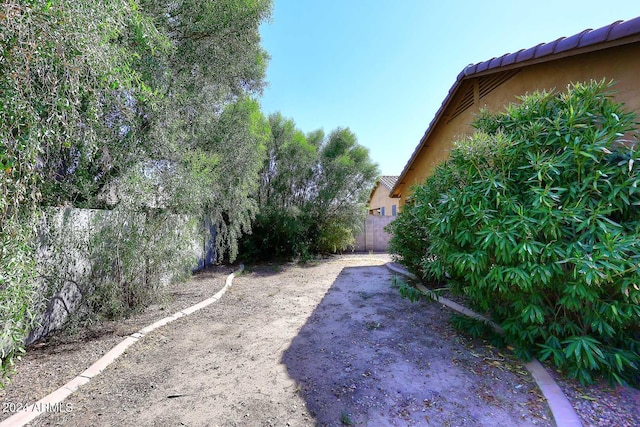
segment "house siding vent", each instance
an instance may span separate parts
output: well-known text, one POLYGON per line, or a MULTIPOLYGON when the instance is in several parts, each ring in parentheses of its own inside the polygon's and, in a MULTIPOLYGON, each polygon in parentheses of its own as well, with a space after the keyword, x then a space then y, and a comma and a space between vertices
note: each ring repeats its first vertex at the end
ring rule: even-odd
MULTIPOLYGON (((478 79, 478 91, 479 99, 483 98, 499 86, 517 74, 520 70, 511 70, 482 77, 478 79)), ((461 89, 462 96, 460 95, 453 111, 449 117, 447 123, 451 121, 468 109, 474 105, 474 85, 469 83, 468 81, 466 89, 461 89)))
POLYGON ((487 76, 480 78, 479 83, 479 97, 483 98, 496 88, 517 74, 520 70, 516 70, 512 71, 508 71, 487 76))
POLYGON ((448 121, 450 121, 454 119, 461 114, 466 110, 473 105, 474 101, 474 86, 469 84, 466 90, 461 97, 456 106, 448 121))

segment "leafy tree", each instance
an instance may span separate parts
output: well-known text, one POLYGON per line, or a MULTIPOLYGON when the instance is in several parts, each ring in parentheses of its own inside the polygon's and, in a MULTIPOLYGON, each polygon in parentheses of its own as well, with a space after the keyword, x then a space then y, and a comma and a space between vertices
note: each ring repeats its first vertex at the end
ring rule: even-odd
POLYGON ((163 95, 163 101, 151 115, 153 140, 156 145, 150 156, 174 166, 162 172, 172 177, 176 190, 171 193, 174 200, 169 202, 175 211, 185 211, 204 219, 206 233, 210 223, 217 227, 216 239, 218 259, 235 259, 237 252, 237 240, 249 227, 256 210, 255 203, 251 197, 254 191, 258 167, 262 164, 267 127, 256 102, 249 98, 262 92, 268 56, 260 45, 259 24, 270 16, 272 1, 224 0, 212 2, 200 0, 158 1, 143 0, 141 8, 152 17, 170 41, 172 48, 160 77, 153 80, 156 90, 163 95))
MULTIPOLYGON (((123 44, 117 39, 133 28, 146 25, 146 21, 128 1, 97 2, 60 0, 56 1, 33 0, 29 1, 4 1, 0 16, 0 168, 0 263, 2 270, 0 277, 0 300, 4 303, 1 313, 3 328, 0 344, 3 367, 11 361, 10 353, 21 348, 22 337, 31 326, 35 307, 40 294, 35 287, 35 229, 44 205, 71 203, 85 206, 111 171, 114 157, 111 147, 128 141, 134 143, 143 121, 136 111, 137 99, 144 97, 145 89, 137 83, 139 76, 130 66, 129 58, 145 51, 148 45, 156 45, 156 39, 139 48, 123 44)), ((130 150, 130 154, 122 154, 120 163, 126 165, 136 150, 130 150)))
MULTIPOLYGON (((190 199, 186 204, 192 207, 195 216, 216 227, 216 243, 218 260, 235 260, 238 252, 238 241, 242 234, 249 231, 258 208, 256 201, 252 196, 258 189, 259 171, 263 164, 265 153, 265 146, 269 137, 269 127, 255 100, 244 98, 226 106, 218 120, 202 124, 202 130, 209 130, 186 157, 182 164, 187 179, 182 181, 182 187, 186 182, 189 187, 176 192, 190 199)), ((182 204, 182 198, 178 198, 177 203, 182 204)))
POLYGON ((293 120, 284 118, 281 114, 277 113, 269 116, 269 124, 271 136, 267 146, 268 156, 261 171, 260 187, 258 195, 260 206, 270 205, 278 208, 301 207, 315 195, 314 181, 316 174, 316 166, 318 155, 318 149, 324 137, 323 132, 313 145, 302 132, 296 128, 293 120))
POLYGON ((263 258, 278 257, 307 257, 316 252, 334 252, 346 249, 354 240, 354 234, 362 225, 366 211, 365 203, 371 187, 378 173, 376 165, 371 162, 367 149, 358 144, 355 136, 349 129, 336 129, 327 136, 320 130, 306 135, 296 128, 294 122, 277 113, 269 117, 271 136, 267 144, 267 157, 260 173, 260 187, 257 193, 260 211, 253 225, 252 235, 243 240, 243 253, 247 256, 263 258))
MULTIPOLYGON (((30 328, 35 306, 42 293, 35 288, 36 265, 35 260, 36 225, 48 206, 68 206, 112 209, 121 226, 143 217, 144 224, 120 254, 143 257, 145 266, 159 265, 162 258, 179 259, 178 252, 172 254, 169 247, 149 247, 150 243, 161 245, 156 233, 174 222, 172 214, 190 214, 218 225, 218 256, 235 258, 238 235, 247 228, 256 208, 251 198, 264 154, 263 146, 268 130, 253 98, 263 89, 267 55, 260 45, 259 24, 270 16, 272 0, 189 0, 167 1, 135 0, 6 0, 0 12, 0 264, 0 300, 7 309, 0 312, 3 328, 0 345, 3 366, 11 362, 10 352, 20 349, 23 334, 30 328)), ((132 266, 130 271, 119 271, 117 283, 146 286, 155 280, 150 267, 141 275, 132 263, 122 261, 121 266, 132 266)), ((104 253, 90 253, 107 277, 110 265, 109 245, 96 244, 104 253)), ((50 285, 57 289, 61 284, 52 279, 50 285)), ((104 235, 101 243, 115 237, 104 235)), ((110 233, 122 232, 113 226, 110 233)))
POLYGON ((347 129, 338 129, 332 132, 320 150, 319 177, 317 182, 318 188, 318 195, 312 208, 313 215, 319 228, 319 235, 315 250, 333 252, 344 249, 354 243, 354 233, 361 230, 366 208, 366 203, 371 189, 379 173, 376 165, 372 163, 369 157, 368 149, 358 144, 355 135, 347 129))

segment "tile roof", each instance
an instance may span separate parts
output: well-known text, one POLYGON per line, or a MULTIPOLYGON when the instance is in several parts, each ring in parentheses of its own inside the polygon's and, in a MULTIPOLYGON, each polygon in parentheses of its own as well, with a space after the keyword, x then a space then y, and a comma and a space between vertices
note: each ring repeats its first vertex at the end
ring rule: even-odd
POLYGON ((503 56, 467 66, 457 77, 458 81, 465 77, 485 71, 544 57, 550 55, 583 48, 632 36, 640 33, 640 17, 625 21, 617 21, 609 25, 595 30, 591 29, 587 29, 579 33, 569 37, 562 37, 548 43, 541 43, 529 49, 523 49, 517 52, 503 55, 503 56))
MULTIPOLYGON (((384 175, 379 177, 370 194, 368 204, 371 204, 371 199, 376 190, 380 186, 378 185, 383 185, 390 191, 393 189, 399 177, 397 176, 384 176, 384 175)), ((391 197, 390 193, 388 197, 391 197)))
POLYGON ((514 53, 510 53, 475 64, 470 64, 460 72, 436 114, 403 170, 397 181, 391 190, 392 195, 396 194, 397 187, 402 181, 418 154, 421 150, 431 132, 460 87, 463 80, 482 74, 488 74, 509 69, 523 67, 529 64, 553 60, 559 56, 568 56, 575 55, 588 51, 603 49, 612 45, 620 45, 640 41, 640 16, 626 21, 618 21, 597 29, 588 29, 569 37, 562 37, 548 43, 541 43, 528 49, 523 49, 514 53))
POLYGON ((394 187, 399 177, 400 176, 381 176, 378 181, 390 190, 394 187))

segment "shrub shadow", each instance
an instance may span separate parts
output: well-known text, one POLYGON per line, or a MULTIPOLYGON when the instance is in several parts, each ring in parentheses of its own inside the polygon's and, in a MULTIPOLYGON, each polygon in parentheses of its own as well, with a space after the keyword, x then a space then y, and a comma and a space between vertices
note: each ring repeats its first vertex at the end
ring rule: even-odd
POLYGON ((449 321, 450 313, 439 304, 423 300, 413 303, 401 297, 396 289, 390 287, 394 276, 383 266, 344 268, 284 354, 282 360, 291 378, 295 380, 309 411, 315 418, 317 426, 368 425, 455 425, 459 426, 500 425, 550 425, 538 417, 543 411, 531 391, 536 385, 498 367, 489 365, 484 360, 487 350, 473 344, 455 332, 449 321), (531 412, 521 409, 530 406, 531 412))
POLYGON ((447 315, 436 306, 424 301, 414 304, 400 297, 396 289, 391 288, 392 275, 385 267, 345 267, 281 358, 291 377, 295 380, 311 414, 315 417, 317 426, 366 425, 386 425, 391 417, 402 423, 416 422, 414 414, 423 411, 425 398, 433 395, 422 392, 428 389, 422 381, 414 379, 423 375, 428 363, 424 350, 437 345, 428 335, 415 333, 415 327, 437 329, 447 325, 447 315))

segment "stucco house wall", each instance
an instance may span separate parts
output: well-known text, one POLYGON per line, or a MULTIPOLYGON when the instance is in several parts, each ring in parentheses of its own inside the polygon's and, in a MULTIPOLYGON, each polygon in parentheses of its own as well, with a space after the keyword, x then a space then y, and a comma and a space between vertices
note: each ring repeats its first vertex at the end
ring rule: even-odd
POLYGON ((398 213, 399 198, 393 198, 389 197, 390 191, 391 189, 380 183, 378 183, 375 188, 370 198, 369 205, 369 214, 377 216, 394 216, 398 213))
MULTIPOLYGON (((400 197, 400 206, 404 204, 410 195, 410 187, 423 182, 433 171, 437 165, 448 158, 454 141, 462 139, 473 132, 472 122, 482 108, 494 112, 502 111, 509 103, 518 102, 517 97, 537 91, 548 90, 564 91, 570 83, 607 79, 616 81, 614 99, 625 104, 626 108, 636 112, 640 118, 640 82, 638 78, 640 67, 640 18, 624 23, 628 28, 625 38, 593 45, 583 49, 568 50, 561 54, 544 56, 540 58, 477 72, 459 78, 404 169, 392 191, 392 196, 400 197)), ((551 44, 537 46, 542 49, 551 44)), ((584 32, 566 40, 585 34, 584 32)), ((559 45, 557 40, 552 46, 559 45)), ((486 63, 490 66, 493 60, 486 63)), ((609 29, 614 29, 615 23, 609 29)))

